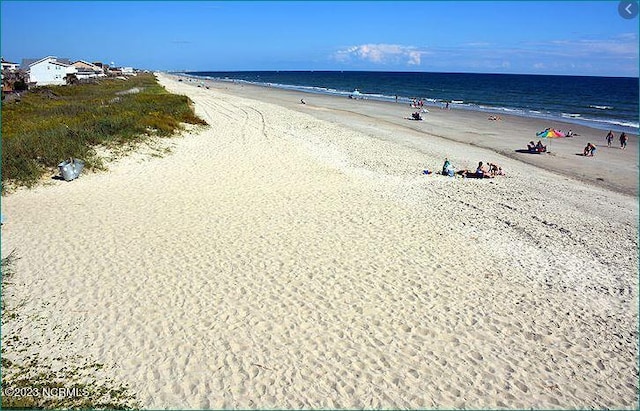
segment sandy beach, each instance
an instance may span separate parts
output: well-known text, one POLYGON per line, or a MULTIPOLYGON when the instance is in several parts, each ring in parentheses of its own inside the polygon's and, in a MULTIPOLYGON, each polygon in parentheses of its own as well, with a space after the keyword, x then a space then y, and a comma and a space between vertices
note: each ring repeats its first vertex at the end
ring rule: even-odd
POLYGON ((188 95, 209 127, 188 129, 181 136, 156 142, 171 151, 160 157, 142 149, 110 164, 108 172, 86 173, 72 183, 57 180, 2 196, 2 256, 16 252, 15 275, 5 303, 19 307, 20 316, 3 324, 3 356, 16 361, 35 354, 57 367, 87 359, 104 365, 94 376, 99 381, 111 378, 128 385, 145 409, 425 409, 450 408, 563 409, 592 408, 637 409, 638 399, 638 138, 631 135, 627 150, 606 147, 603 130, 508 116, 490 122, 484 113, 431 109, 422 122, 404 120, 413 110, 405 105, 307 94, 231 83, 206 82, 206 87, 165 74, 157 74, 169 92, 188 95), (467 179, 423 174, 423 169, 439 170, 446 156, 458 168, 474 169, 479 161, 499 163, 508 174, 491 179, 467 179), (572 129, 580 136, 550 141, 550 155, 517 153, 545 127, 572 129), (578 156, 588 141, 599 145, 595 158, 578 156), (25 343, 6 346, 5 341, 15 335, 25 343))

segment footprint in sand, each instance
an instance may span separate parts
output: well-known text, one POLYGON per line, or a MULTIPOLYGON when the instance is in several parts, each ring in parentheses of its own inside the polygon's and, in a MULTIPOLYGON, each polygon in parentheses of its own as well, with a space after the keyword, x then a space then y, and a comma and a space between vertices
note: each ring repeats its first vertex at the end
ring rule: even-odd
POLYGON ((522 382, 518 380, 513 383, 515 384, 517 388, 526 393, 527 392, 529 391, 528 386, 526 385, 522 382))

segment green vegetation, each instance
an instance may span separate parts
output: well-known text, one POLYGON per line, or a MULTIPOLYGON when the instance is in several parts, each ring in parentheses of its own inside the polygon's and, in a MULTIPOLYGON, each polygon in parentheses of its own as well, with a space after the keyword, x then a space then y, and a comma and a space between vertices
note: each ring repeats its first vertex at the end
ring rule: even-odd
POLYGON ((6 286, 10 284, 10 281, 14 274, 15 274, 14 267, 15 262, 18 258, 15 253, 15 249, 9 253, 9 255, 2 259, 0 263, 0 267, 2 278, 0 292, 0 299, 2 314, 2 319, 4 320, 7 314, 13 315, 7 312, 7 308, 5 304, 5 292, 6 286))
MULTIPOLYGON (((46 172, 57 171, 57 164, 70 157, 84 159, 87 168, 102 168, 95 149, 99 146, 117 151, 144 142, 155 136, 170 136, 180 129, 182 124, 207 124, 194 115, 191 101, 187 97, 171 94, 158 84, 154 76, 150 74, 126 79, 106 79, 94 84, 35 88, 15 102, 2 104, 2 190, 8 185, 29 186, 39 181, 46 172)), ((139 403, 128 387, 108 377, 108 372, 102 365, 82 356, 66 358, 46 358, 39 355, 39 347, 43 342, 31 339, 21 333, 21 322, 26 321, 32 324, 44 321, 39 327, 48 327, 47 322, 40 318, 26 318, 21 309, 26 302, 12 300, 11 281, 15 277, 14 264, 19 258, 12 252, 1 261, 2 277, 1 289, 2 359, 2 409, 139 409, 139 403)), ((71 328, 63 339, 80 330, 71 328)))
MULTIPOLYGON (((139 409, 140 405, 135 396, 131 393, 129 388, 110 379, 97 378, 96 374, 103 368, 102 364, 95 363, 82 358, 41 358, 37 353, 27 354, 28 348, 42 343, 30 341, 14 327, 9 327, 13 332, 3 331, 2 346, 2 386, 1 409, 139 409), (18 355, 19 359, 9 360, 6 355, 18 355)), ((19 259, 13 250, 9 255, 1 260, 2 276, 2 324, 4 328, 13 321, 20 321, 20 306, 9 306, 5 303, 6 287, 11 284, 10 279, 15 275, 14 264, 19 259)))
POLYGON ((2 105, 2 181, 4 190, 7 183, 30 186, 37 182, 45 172, 55 170, 60 162, 71 157, 84 159, 87 168, 100 168, 101 164, 93 148, 99 145, 111 148, 141 141, 150 136, 169 136, 179 130, 181 123, 207 124, 194 114, 191 102, 188 97, 168 93, 157 81, 153 74, 143 74, 127 79, 104 79, 95 84, 39 87, 23 96, 20 101, 2 105))

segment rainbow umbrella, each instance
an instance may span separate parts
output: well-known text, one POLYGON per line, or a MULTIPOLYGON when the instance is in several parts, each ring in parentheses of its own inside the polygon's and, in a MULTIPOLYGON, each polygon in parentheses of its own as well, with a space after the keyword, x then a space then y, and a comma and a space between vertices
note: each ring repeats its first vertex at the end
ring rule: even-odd
POLYGON ((536 133, 536 136, 540 138, 558 138, 565 137, 567 136, 563 133, 559 131, 552 128, 547 128, 546 130, 536 133))
MULTIPOLYGON (((565 137, 567 136, 563 133, 559 131, 552 128, 548 128, 543 131, 536 133, 536 136, 540 138, 558 138, 565 137)), ((547 149, 547 153, 551 152, 550 151, 550 144, 549 142, 549 146, 547 149)))

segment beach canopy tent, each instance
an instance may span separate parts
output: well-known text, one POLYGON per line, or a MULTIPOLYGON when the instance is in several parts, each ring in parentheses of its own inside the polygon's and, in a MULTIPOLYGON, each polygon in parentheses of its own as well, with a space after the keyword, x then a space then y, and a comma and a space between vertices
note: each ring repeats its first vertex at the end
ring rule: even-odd
POLYGON ((548 128, 543 131, 536 133, 536 136, 540 138, 558 138, 565 137, 567 136, 563 133, 559 131, 552 128, 548 128))

